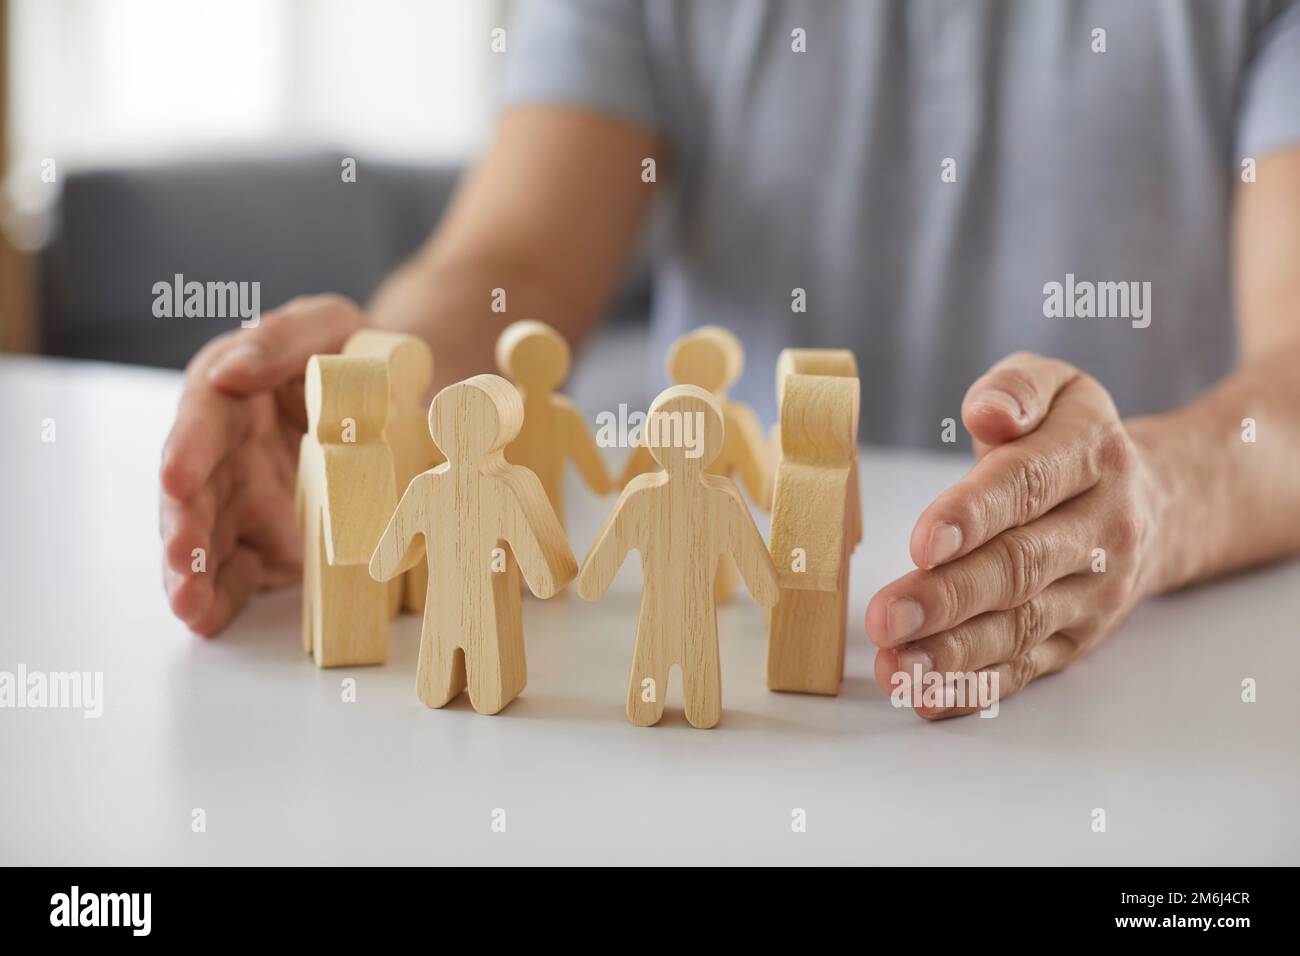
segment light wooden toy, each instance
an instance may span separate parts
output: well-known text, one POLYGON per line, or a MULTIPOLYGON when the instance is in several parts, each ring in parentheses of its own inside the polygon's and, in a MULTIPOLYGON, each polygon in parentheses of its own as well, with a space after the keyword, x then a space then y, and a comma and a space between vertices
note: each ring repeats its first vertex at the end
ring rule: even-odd
POLYGON ((382 437, 387 412, 389 387, 385 362, 374 357, 312 356, 307 365, 305 387, 308 428, 301 442, 295 510, 304 538, 303 643, 320 667, 385 663, 388 650, 389 591, 370 577, 367 566, 396 500, 392 455, 382 437))
MULTIPOLYGON (((722 412, 725 436, 721 451, 708 470, 711 475, 738 476, 752 502, 764 512, 770 509, 771 481, 771 453, 754 412, 747 405, 727 399, 727 391, 738 378, 744 367, 743 346, 731 332, 719 326, 703 326, 678 339, 669 351, 667 363, 669 377, 674 383, 698 386, 714 396, 722 412)), ((655 469, 654 459, 645 447, 635 447, 624 466, 619 483, 622 488, 635 476, 655 469)), ((716 582, 716 598, 721 604, 733 597, 737 586, 735 568, 730 559, 725 557, 719 564, 716 582)))
POLYGON ((414 565, 425 552, 429 563, 428 589, 417 668, 416 693, 428 707, 442 707, 468 686, 470 702, 479 713, 496 714, 520 693, 527 682, 521 612, 520 573, 539 597, 552 597, 573 578, 577 565, 538 478, 527 468, 506 462, 503 449, 519 434, 524 412, 519 393, 507 380, 494 375, 479 375, 443 389, 434 399, 427 416, 430 434, 449 461, 417 476, 409 483, 370 560, 370 572, 377 580, 388 580, 414 565))
POLYGON ((843 679, 850 556, 861 535, 856 443, 860 397, 853 354, 839 351, 785 350, 778 363, 781 455, 776 474, 770 546, 780 578, 780 599, 769 615, 767 683, 770 690, 837 695, 843 679))
MULTIPOLYGON (((350 336, 343 349, 344 356, 367 356, 381 359, 386 363, 389 386, 388 414, 384 429, 384 438, 393 456, 397 497, 402 494, 412 477, 446 460, 431 439, 427 423, 426 393, 432 381, 434 366, 432 351, 424 340, 416 336, 388 331, 365 329, 350 336)), ((395 613, 402 607, 414 611, 423 611, 427 588, 427 561, 423 559, 411 570, 390 584, 392 591, 390 610, 395 613)))
POLYGON ((564 527, 563 477, 566 460, 572 459, 584 481, 596 495, 606 495, 611 489, 611 480, 599 447, 580 412, 569 400, 555 391, 567 378, 572 363, 568 343, 556 330, 538 320, 523 320, 511 324, 502 332, 496 344, 496 358, 500 372, 514 382, 523 400, 524 418, 518 437, 506 447, 507 461, 529 468, 538 476, 554 511, 564 527))
POLYGON ((704 389, 689 385, 671 387, 657 397, 650 409, 643 442, 664 470, 635 477, 625 488, 588 554, 575 585, 581 598, 597 599, 608 587, 630 549, 640 550, 644 583, 627 699, 627 718, 637 725, 652 725, 661 720, 670 669, 676 663, 681 670, 687 722, 698 728, 713 727, 721 718, 721 690, 714 582, 719 557, 730 553, 759 605, 773 607, 779 596, 778 576, 748 509, 730 477, 705 473, 725 444, 723 412, 716 399, 704 389), (696 446, 679 440, 698 427, 696 446))

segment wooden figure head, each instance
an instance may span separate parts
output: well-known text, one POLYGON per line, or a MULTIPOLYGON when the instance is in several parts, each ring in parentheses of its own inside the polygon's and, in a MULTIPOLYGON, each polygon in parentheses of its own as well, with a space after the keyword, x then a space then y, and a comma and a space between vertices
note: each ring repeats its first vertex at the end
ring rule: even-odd
POLYGON ((784 349, 778 356, 776 368, 776 395, 779 408, 783 398, 786 379, 793 374, 858 378, 858 369, 855 357, 851 351, 843 349, 784 349))
POLYGON ((513 323, 502 332, 497 341, 495 351, 497 364, 502 373, 528 392, 551 392, 567 379, 571 365, 571 351, 564 337, 552 327, 540 321, 527 319, 513 323))
POLYGON ((452 464, 473 466, 485 455, 502 449, 519 434, 524 415, 522 401, 516 388, 500 376, 481 374, 444 388, 435 397, 430 407, 428 420, 431 437, 452 464))
POLYGON ((703 326, 679 338, 670 349, 667 360, 667 372, 674 383, 697 386, 713 394, 721 394, 740 376, 744 365, 744 352, 741 344, 734 334, 719 326, 703 326))
POLYGON ((389 402, 389 389, 386 363, 378 358, 335 355, 315 355, 308 360, 304 388, 309 432, 322 444, 357 443, 382 440, 382 432, 387 418, 389 402))
POLYGON ((641 440, 655 460, 671 475, 699 475, 717 457, 722 447, 724 435, 724 421, 722 411, 715 397, 700 387, 692 385, 678 385, 669 388, 658 395, 650 407, 641 440))
POLYGON ((394 402, 421 401, 433 377, 434 365, 432 350, 424 340, 411 335, 375 329, 363 329, 353 334, 345 344, 343 354, 349 356, 367 356, 385 359, 388 367, 390 396, 394 402))

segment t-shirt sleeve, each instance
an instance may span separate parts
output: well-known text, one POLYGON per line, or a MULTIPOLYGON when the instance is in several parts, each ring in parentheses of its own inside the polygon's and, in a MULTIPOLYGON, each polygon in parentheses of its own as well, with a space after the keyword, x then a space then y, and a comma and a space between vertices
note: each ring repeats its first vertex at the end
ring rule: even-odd
POLYGON ((499 106, 552 103, 587 109, 653 129, 658 127, 643 10, 639 0, 519 0, 508 30, 505 62, 497 95, 499 106))
POLYGON ((1254 55, 1246 71, 1237 131, 1237 158, 1249 156, 1257 158, 1270 152, 1300 144, 1300 6, 1293 2, 1272 5, 1257 35, 1254 55))

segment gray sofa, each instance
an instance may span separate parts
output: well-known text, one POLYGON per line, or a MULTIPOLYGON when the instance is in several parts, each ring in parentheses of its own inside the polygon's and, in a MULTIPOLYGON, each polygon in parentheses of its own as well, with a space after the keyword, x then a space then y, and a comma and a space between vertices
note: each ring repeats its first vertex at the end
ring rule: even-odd
MULTIPOLYGON (((422 243, 442 212, 461 169, 454 167, 415 167, 359 161, 356 182, 343 183, 340 173, 341 153, 199 162, 72 172, 64 180, 53 239, 40 256, 41 295, 40 346, 45 354, 180 368, 208 338, 236 326, 232 320, 154 317, 152 285, 178 274, 197 281, 260 281, 263 310, 302 293, 334 291, 364 303, 387 273, 422 243)), ((636 349, 649 307, 649 283, 644 265, 633 269, 625 291, 613 308, 614 322, 592 346, 603 358, 579 368, 579 381, 607 378, 614 394, 639 402, 643 389, 630 396, 625 375, 641 376, 646 365, 636 349)), ((603 385, 588 387, 586 404, 606 408, 603 385)))

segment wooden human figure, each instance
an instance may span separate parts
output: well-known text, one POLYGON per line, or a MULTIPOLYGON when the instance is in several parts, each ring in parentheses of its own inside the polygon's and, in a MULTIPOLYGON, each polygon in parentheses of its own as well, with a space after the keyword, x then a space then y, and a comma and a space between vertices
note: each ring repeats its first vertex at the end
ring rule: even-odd
MULTIPOLYGON (((389 402, 384 438, 393 456, 397 496, 401 495, 412 477, 446 460, 428 435, 426 396, 432 380, 434 365, 432 351, 423 339, 409 334, 373 329, 364 329, 352 335, 344 345, 343 354, 349 356, 368 356, 382 359, 386 363, 389 385, 389 402)), ((396 613, 401 608, 418 612, 424 608, 427 585, 427 561, 422 559, 409 572, 391 582, 391 612, 396 613)))
POLYGON ((442 389, 433 400, 427 422, 434 441, 449 460, 416 476, 407 487, 370 560, 370 572, 377 580, 388 580, 414 565, 425 552, 429 563, 428 588, 417 668, 416 692, 428 707, 442 707, 468 686, 470 702, 479 713, 496 714, 520 693, 526 682, 519 571, 535 594, 550 598, 573 578, 577 565, 538 479, 529 469, 505 461, 504 448, 519 433, 524 413, 519 393, 507 380, 494 375, 479 375, 442 389))
POLYGON ((374 357, 313 356, 306 367, 305 392, 308 427, 300 446, 295 516, 304 535, 303 643, 320 667, 385 663, 388 650, 388 590, 369 576, 368 563, 396 501, 392 456, 382 437, 388 405, 388 382, 385 362, 374 357))
MULTIPOLYGON (((712 394, 721 409, 726 433, 722 449, 709 469, 709 473, 729 477, 738 476, 753 503, 763 511, 769 510, 771 469, 770 450, 754 412, 747 405, 727 399, 727 391, 738 378, 744 367, 743 346, 731 332, 719 326, 702 326, 678 339, 670 349, 667 361, 668 373, 672 382, 697 386, 712 394)), ((620 486, 625 486, 633 476, 655 469, 654 459, 644 447, 635 447, 626 462, 620 478, 620 486)), ((726 602, 734 595, 737 586, 736 569, 728 557, 719 562, 715 593, 719 603, 726 602)))
POLYGON ((554 328, 535 320, 522 320, 511 324, 499 336, 496 346, 496 358, 500 372, 515 383, 523 400, 524 410, 523 424, 518 436, 505 450, 506 460, 530 469, 538 476, 554 511, 564 527, 563 477, 566 460, 572 459, 589 488, 599 496, 611 491, 611 480, 599 448, 581 413, 567 398, 554 391, 567 379, 571 364, 571 354, 567 342, 554 328))
POLYGON ((712 728, 721 717, 721 690, 714 582, 718 560, 724 554, 732 555, 757 603, 770 608, 779 596, 778 576, 748 509, 730 478, 705 472, 724 446, 724 415, 715 397, 696 386, 674 386, 661 393, 651 406, 644 434, 646 447, 664 470, 637 476, 625 488, 599 534, 577 578, 576 589, 585 600, 596 600, 608 587, 630 549, 640 550, 644 583, 627 699, 627 718, 637 725, 653 725, 661 719, 670 668, 676 663, 681 669, 687 721, 695 727, 712 728))
POLYGON ((778 362, 781 456, 776 473, 770 546, 781 582, 780 599, 769 615, 767 683, 770 690, 838 695, 843 678, 850 557, 861 534, 856 442, 859 410, 859 383, 851 353, 828 351, 815 355, 787 350, 778 362), (799 368, 815 368, 832 374, 803 374, 799 368))

